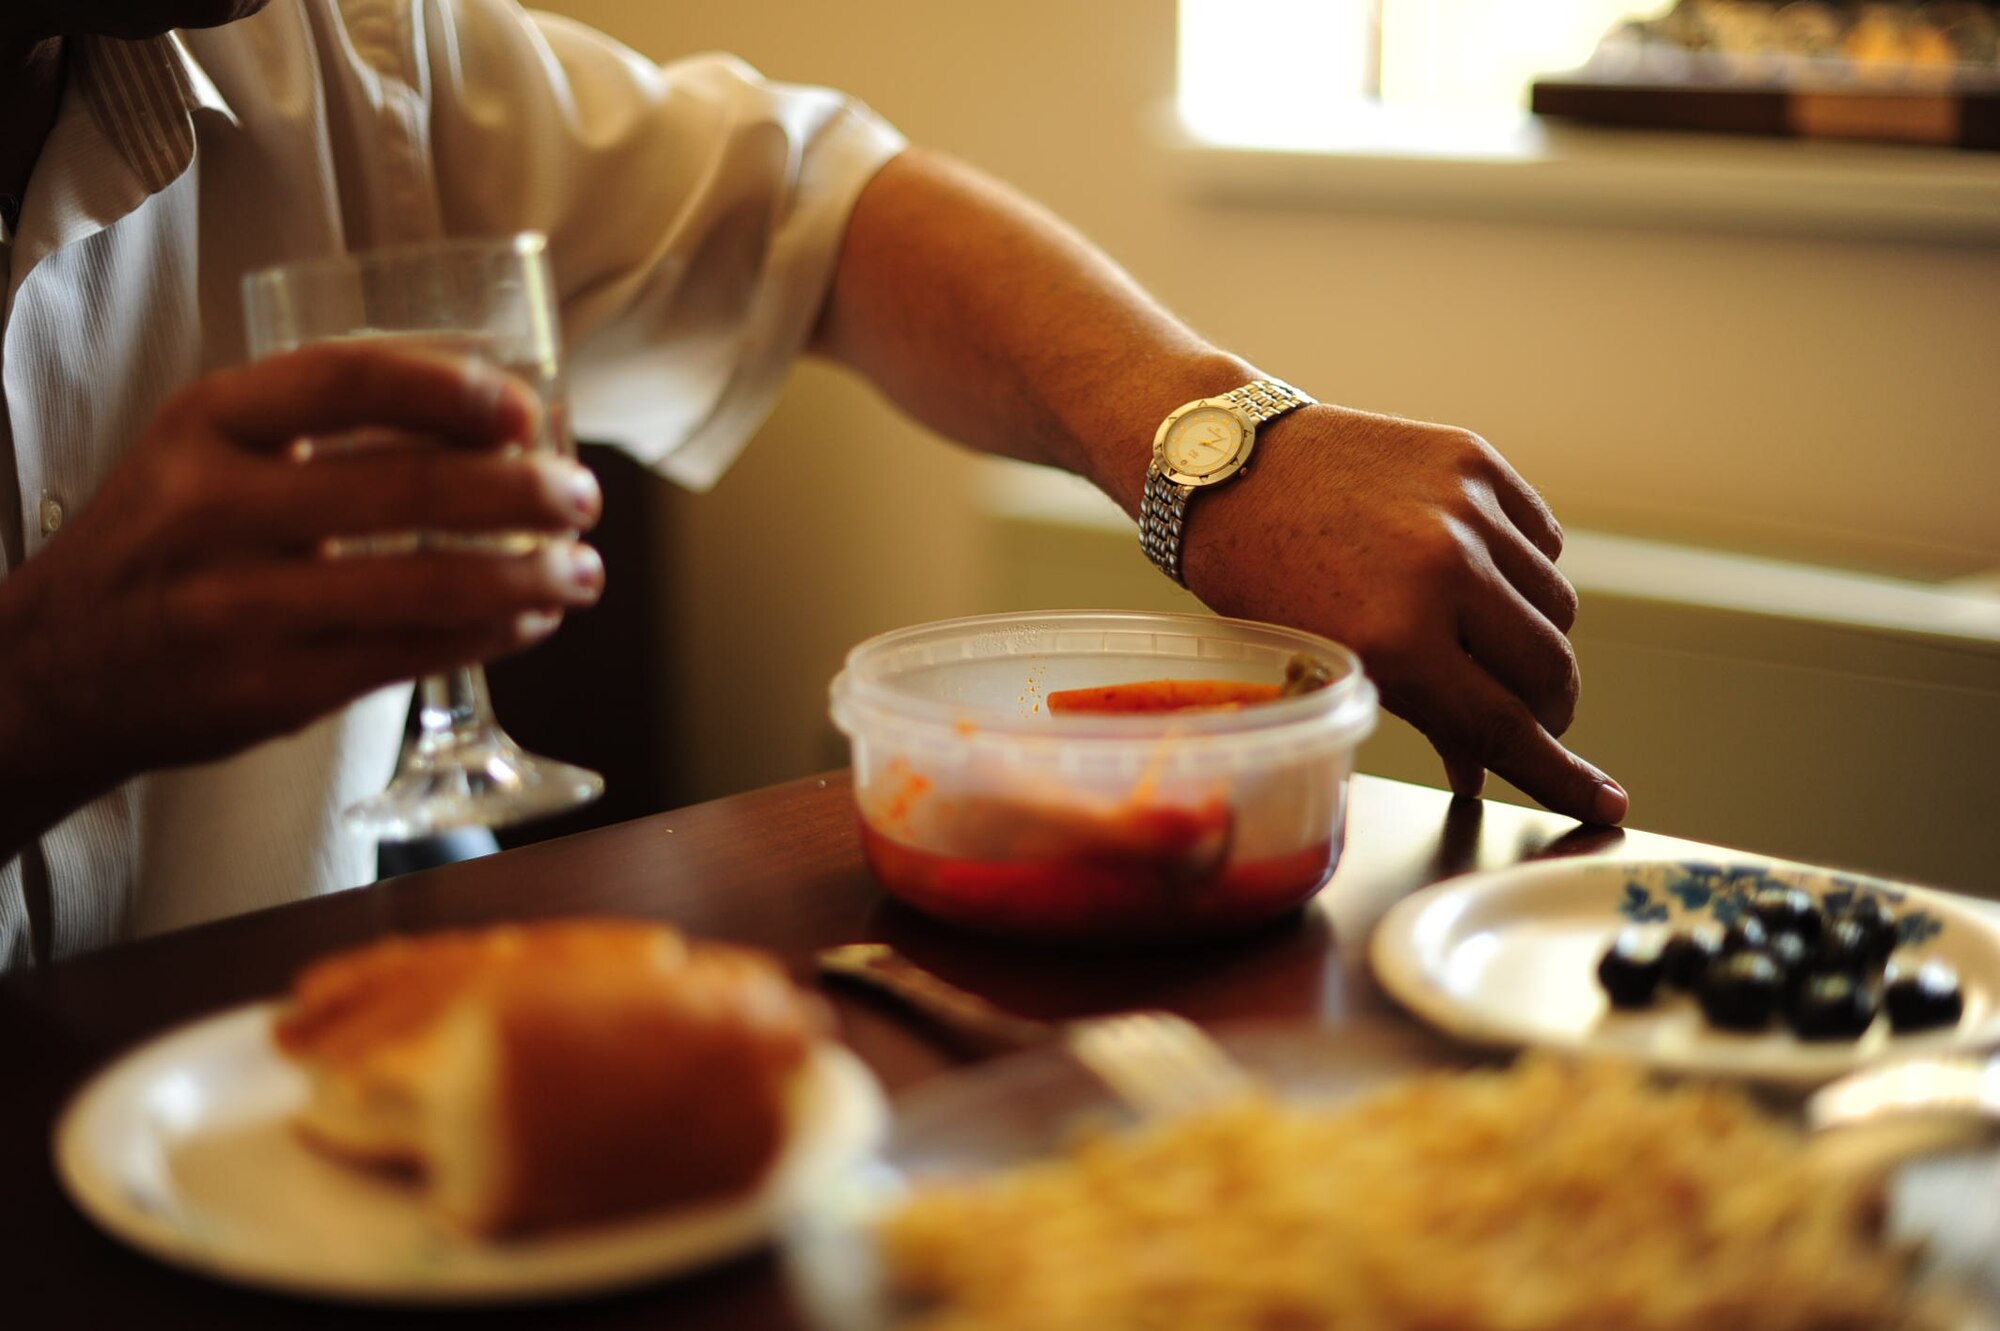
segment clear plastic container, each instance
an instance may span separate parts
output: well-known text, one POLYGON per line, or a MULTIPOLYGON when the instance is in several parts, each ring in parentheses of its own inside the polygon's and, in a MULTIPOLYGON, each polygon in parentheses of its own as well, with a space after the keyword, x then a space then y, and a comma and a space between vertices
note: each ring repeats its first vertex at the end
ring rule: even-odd
POLYGON ((1247 927, 1282 915, 1309 899, 1329 878, 1340 855, 1354 751, 1377 721, 1377 693, 1352 652, 1324 638, 1271 625, 1194 615, 1073 611, 968 618, 894 631, 854 647, 831 687, 833 721, 849 736, 863 843, 871 870, 891 894, 933 917, 1015 936, 1082 940, 1185 936, 1247 927), (1058 691, 1171 679, 1277 684, 1298 652, 1330 666, 1333 682, 1314 692, 1236 707, 1128 715, 1052 713, 1046 699, 1058 691))

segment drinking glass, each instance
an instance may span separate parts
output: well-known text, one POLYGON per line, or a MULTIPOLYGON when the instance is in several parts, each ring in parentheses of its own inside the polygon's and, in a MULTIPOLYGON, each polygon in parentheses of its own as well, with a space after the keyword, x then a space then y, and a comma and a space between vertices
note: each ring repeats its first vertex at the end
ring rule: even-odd
MULTIPOLYGON (((526 233, 494 239, 449 241, 304 261, 255 272, 243 282, 249 354, 257 358, 329 341, 368 341, 478 358, 536 389, 543 404, 540 431, 528 448, 572 457, 554 290, 543 236, 526 233)), ((587 804, 603 792, 603 777, 583 768, 528 754, 500 728, 493 715, 483 668, 471 665, 417 681, 417 707, 393 779, 383 791, 350 807, 344 816, 351 829, 389 841, 410 840, 466 826, 501 827, 587 804)), ((333 557, 357 558, 427 546, 520 553, 545 538, 526 533, 479 535, 413 533, 339 541, 333 557)), ((326 447, 395 446, 352 439, 324 442, 326 447)))

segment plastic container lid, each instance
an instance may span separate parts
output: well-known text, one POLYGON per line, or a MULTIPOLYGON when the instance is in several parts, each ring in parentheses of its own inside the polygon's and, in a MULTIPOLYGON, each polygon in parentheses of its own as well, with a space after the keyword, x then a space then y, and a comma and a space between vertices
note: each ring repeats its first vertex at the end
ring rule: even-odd
POLYGON ((1352 651, 1326 638, 1274 625, 1201 615, 1118 611, 1064 611, 970 617, 895 630, 852 648, 830 688, 833 720, 849 736, 937 747, 1026 747, 1087 745, 1092 751, 1153 750, 1169 735, 1207 763, 1229 768, 1267 764, 1279 750, 1353 748, 1374 729, 1378 694, 1352 651), (1249 707, 1145 714, 1051 713, 1039 704, 1041 690, 1131 682, 1146 677, 1275 679, 1287 658, 1306 652, 1331 666, 1334 678, 1326 688, 1249 707))

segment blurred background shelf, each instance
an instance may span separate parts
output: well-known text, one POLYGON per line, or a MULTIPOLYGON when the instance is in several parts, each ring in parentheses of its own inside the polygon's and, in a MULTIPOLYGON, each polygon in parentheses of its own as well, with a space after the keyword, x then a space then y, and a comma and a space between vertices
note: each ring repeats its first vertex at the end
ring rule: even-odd
POLYGON ((1315 145, 1261 149, 1199 142, 1169 129, 1161 132, 1176 185, 1195 206, 1417 216, 1452 222, 1518 222, 1561 227, 1616 226, 1751 235, 2000 247, 2000 155, 1928 146, 1604 126, 1536 116, 1466 118, 1371 109, 1357 111, 1315 145))
POLYGON ((1709 88, 1546 78, 1531 85, 1531 110, 1538 115, 1600 125, 1761 136, 1918 144, 2000 152, 2000 91, 1813 89, 1772 84, 1709 88))
POLYGON ((1530 108, 1537 114, 1598 124, 1778 137, 1825 138, 2000 150, 2000 8, 1983 0, 1679 0, 1660 14, 1625 16, 1610 27, 1582 69, 1533 81, 1530 108))

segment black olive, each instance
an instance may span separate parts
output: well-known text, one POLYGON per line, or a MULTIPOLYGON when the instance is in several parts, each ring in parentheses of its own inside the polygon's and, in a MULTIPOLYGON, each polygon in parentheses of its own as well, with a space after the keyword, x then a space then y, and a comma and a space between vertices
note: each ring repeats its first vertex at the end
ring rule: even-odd
POLYGON ((1892 963, 1884 990, 1884 1004, 1894 1030, 1899 1033, 1955 1024, 1963 1014, 1964 1002, 1958 976, 1949 964, 1935 959, 1913 967, 1892 963))
POLYGON ((1788 931, 1773 934, 1764 951, 1779 967, 1783 973, 1788 989, 1794 989, 1801 984, 1813 968, 1815 952, 1800 935, 1788 931))
POLYGON ((1668 940, 1663 953, 1666 983, 1681 990, 1692 991, 1709 965, 1724 955, 1724 930, 1712 921, 1705 921, 1684 932, 1677 932, 1668 940))
POLYGON ((1821 933, 1823 919, 1815 898, 1803 889, 1774 886, 1759 890, 1752 899, 1751 911, 1771 933, 1791 932, 1798 935, 1808 944, 1815 942, 1821 933))
POLYGON ((1627 929, 1619 934, 1601 958, 1597 970, 1599 981, 1615 1006, 1623 1008, 1644 1007, 1651 1003, 1665 970, 1664 941, 1655 930, 1627 929))
POLYGON ((1793 998, 1790 1010, 1791 1027, 1801 1039, 1811 1040, 1857 1039, 1869 1028, 1881 1007, 1881 997, 1872 981, 1844 972, 1818 972, 1807 977, 1799 986, 1793 998))
POLYGON ((1718 1027, 1735 1030, 1758 1030, 1766 1026, 1777 1009, 1784 994, 1784 976, 1777 964, 1763 952, 1747 951, 1728 956, 1710 966, 1697 990, 1697 997, 1708 1020, 1718 1027))
POLYGON ((1886 960, 1898 942, 1898 929, 1895 914, 1881 898, 1874 896, 1858 896, 1836 918, 1852 921, 1864 931, 1868 940, 1868 954, 1873 963, 1879 965, 1886 960))
POLYGON ((1747 913, 1740 916, 1728 926, 1724 939, 1724 950, 1727 955, 1748 951, 1761 951, 1768 945, 1769 932, 1757 917, 1747 913))
POLYGON ((1856 919, 1844 916, 1829 921, 1819 942, 1817 963, 1819 970, 1838 971, 1856 975, 1873 972, 1879 964, 1875 955, 1876 945, 1868 927, 1856 919))

